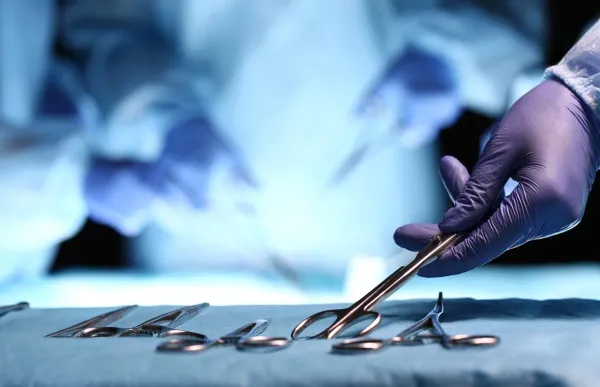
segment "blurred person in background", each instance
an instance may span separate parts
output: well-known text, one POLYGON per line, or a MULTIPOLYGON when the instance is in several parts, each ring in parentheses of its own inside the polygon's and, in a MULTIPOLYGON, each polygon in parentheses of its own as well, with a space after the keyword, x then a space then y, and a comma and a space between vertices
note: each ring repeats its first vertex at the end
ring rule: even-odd
MULTIPOLYGON (((2 33, 34 40, 37 44, 2 43, 2 93, 29 93, 29 97, 2 108, 3 131, 14 133, 29 127, 45 115, 34 111, 55 59, 50 50, 55 38, 70 52, 72 81, 70 103, 81 108, 72 110, 68 127, 84 146, 81 160, 69 159, 69 167, 52 175, 49 161, 27 161, 40 166, 46 183, 60 176, 57 195, 47 206, 70 210, 71 217, 55 211, 55 224, 70 224, 42 243, 47 251, 76 232, 86 214, 132 238, 131 255, 136 266, 159 271, 278 271, 296 282, 317 272, 342 279, 353 261, 363 256, 385 259, 397 250, 389 234, 399 224, 436 219, 443 212, 434 141, 438 132, 453 123, 465 107, 492 116, 503 114, 512 96, 514 80, 542 68, 542 48, 545 26, 544 1, 426 1, 413 4, 389 0, 316 1, 215 1, 171 0, 71 1, 23 12, 28 1, 6 6, 10 1, 0 0, 13 14, 12 29, 2 28, 2 33), (16 17, 36 17, 46 21, 47 28, 32 29, 16 17), (12 114, 25 107, 31 111, 28 118, 9 125, 12 114), (24 64, 36 63, 35 77, 20 73, 24 64), (65 193, 74 191, 72 201, 65 193)), ((12 239, 15 258, 7 265, 9 272, 25 272, 33 260, 18 257, 31 247, 31 229, 12 239)), ((26 198, 15 190, 20 185, 3 180, 3 195, 26 198)), ((31 206, 32 218, 41 224, 51 216, 31 206)), ((14 223, 6 218, 6 226, 34 221, 18 214, 14 205, 14 223)), ((50 147, 58 157, 68 157, 57 141, 50 147)), ((24 187, 29 175, 18 173, 24 187)), ((46 223, 41 229, 59 229, 46 223)), ((38 262, 48 262, 48 252, 38 262)))
POLYGON ((42 275, 49 269, 60 242, 74 235, 84 223, 87 213, 82 184, 87 169, 88 155, 85 136, 98 125, 96 107, 82 89, 75 70, 70 64, 60 61, 52 55, 52 49, 55 27, 55 3, 49 0, 2 1, 0 8, 0 282, 42 275))

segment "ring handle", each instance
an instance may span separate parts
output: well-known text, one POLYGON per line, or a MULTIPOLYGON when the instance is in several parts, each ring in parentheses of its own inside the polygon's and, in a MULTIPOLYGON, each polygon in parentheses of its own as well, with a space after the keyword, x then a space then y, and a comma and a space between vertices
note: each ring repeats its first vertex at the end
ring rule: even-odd
POLYGON ((389 342, 388 340, 374 339, 350 339, 332 345, 332 352, 339 353, 354 353, 363 352, 376 351, 380 350, 386 346, 389 342))
POLYGON ((259 336, 255 336, 241 341, 236 344, 236 348, 239 350, 267 349, 282 349, 291 345, 292 342, 293 341, 285 337, 273 337, 259 336))
POLYGON ((89 327, 91 328, 86 328, 76 332, 71 336, 74 338, 89 338, 108 337, 112 337, 119 334, 121 331, 121 329, 116 327, 89 327))
POLYGON ((294 329, 291 334, 291 338, 294 340, 301 340, 318 339, 327 338, 327 335, 331 327, 337 323, 340 319, 340 317, 345 310, 326 310, 314 314, 308 317, 299 323, 294 329), (328 327, 324 330, 317 334, 312 336, 302 338, 298 337, 307 327, 319 321, 333 316, 337 319, 328 327))
POLYGON ((336 309, 332 310, 327 310, 313 314, 298 324, 292 332, 291 336, 293 340, 327 339, 331 339, 349 327, 369 317, 373 317, 373 321, 366 327, 361 330, 356 336, 365 336, 376 328, 381 323, 381 314, 377 312, 373 311, 357 312, 346 309, 336 309), (304 331, 308 326, 331 316, 336 318, 334 322, 321 332, 315 335, 307 337, 298 337, 300 333, 304 331), (343 324, 341 323, 342 319, 348 319, 343 324))
POLYGON ((357 324, 360 321, 369 317, 374 317, 372 322, 366 327, 361 330, 361 331, 356 335, 360 337, 365 336, 372 332, 376 327, 378 327, 382 319, 382 317, 380 313, 373 311, 368 311, 362 313, 358 318, 354 320, 357 324))
POLYGON ((444 341, 445 345, 452 347, 479 347, 483 346, 488 347, 494 346, 500 343, 500 339, 498 336, 488 335, 474 335, 458 334, 447 337, 444 341))
POLYGON ((209 339, 205 334, 190 331, 174 329, 168 329, 159 334, 159 337, 163 338, 170 337, 177 337, 189 339, 193 339, 205 341, 209 339))
POLYGON ((205 350, 216 343, 215 341, 206 342, 206 340, 190 339, 173 339, 162 343, 157 346, 156 349, 159 352, 199 352, 205 350))

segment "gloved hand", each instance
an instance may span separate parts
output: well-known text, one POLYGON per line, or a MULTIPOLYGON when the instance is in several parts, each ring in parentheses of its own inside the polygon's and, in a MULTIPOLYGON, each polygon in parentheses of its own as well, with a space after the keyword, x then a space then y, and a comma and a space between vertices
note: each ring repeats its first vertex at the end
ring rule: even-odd
POLYGON ((461 105, 453 72, 446 62, 438 56, 423 51, 413 47, 409 47, 398 57, 394 59, 375 84, 359 107, 359 114, 368 119, 376 126, 383 126, 383 130, 396 127, 402 145, 408 147, 417 147, 434 140, 441 129, 451 124, 459 117, 461 110, 461 105))
POLYGON ((177 125, 168 133, 163 152, 157 161, 153 163, 130 162, 124 161, 94 160, 85 181, 85 196, 90 217, 96 221, 113 227, 124 235, 135 235, 152 219, 151 205, 157 200, 174 209, 184 207, 190 210, 201 210, 207 207, 207 194, 217 165, 231 170, 225 172, 242 179, 246 178, 240 165, 226 145, 216 134, 209 123, 201 118, 194 118, 177 125))
POLYGON ((450 194, 456 197, 456 202, 439 224, 412 224, 396 229, 394 239, 399 246, 414 251, 421 249, 439 232, 451 233, 471 230, 467 238, 420 271, 421 277, 438 277, 459 274, 486 264, 508 250, 530 241, 555 235, 571 229, 580 222, 597 171, 600 151, 600 125, 591 110, 572 92, 559 81, 548 80, 531 90, 516 102, 494 130, 471 176, 457 160, 449 157, 441 159, 441 176, 450 194), (511 176, 519 184, 506 199, 503 193, 503 186, 511 176))

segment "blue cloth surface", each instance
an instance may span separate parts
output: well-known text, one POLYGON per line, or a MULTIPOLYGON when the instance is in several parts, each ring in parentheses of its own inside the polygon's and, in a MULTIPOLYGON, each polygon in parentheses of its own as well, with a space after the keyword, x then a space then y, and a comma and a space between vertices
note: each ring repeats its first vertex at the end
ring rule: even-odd
MULTIPOLYGON (((331 344, 337 340, 298 341, 282 351, 267 353, 239 352, 232 348, 214 348, 204 353, 190 354, 168 354, 154 352, 161 339, 139 338, 55 339, 42 336, 112 309, 112 308, 33 309, 7 314, 0 319, 0 385, 5 386, 317 386, 557 386, 597 386, 600 375, 597 357, 600 351, 600 301, 577 299, 538 301, 519 299, 488 300, 446 299, 443 325, 449 334, 497 334, 503 339, 498 347, 484 349, 445 350, 439 345, 432 344, 420 347, 392 347, 375 354, 347 356, 330 353, 331 344)), ((270 317, 273 321, 265 334, 288 336, 295 324, 310 314, 325 309, 324 305, 286 306, 212 306, 181 327, 211 335, 223 335, 254 319, 270 317)), ((433 307, 434 299, 386 302, 380 309, 384 314, 383 326, 375 331, 372 337, 389 338, 425 315, 433 307)), ((117 326, 132 326, 171 309, 175 306, 139 307, 118 322, 117 326)), ((207 296, 198 298, 198 302, 207 301, 207 296)))

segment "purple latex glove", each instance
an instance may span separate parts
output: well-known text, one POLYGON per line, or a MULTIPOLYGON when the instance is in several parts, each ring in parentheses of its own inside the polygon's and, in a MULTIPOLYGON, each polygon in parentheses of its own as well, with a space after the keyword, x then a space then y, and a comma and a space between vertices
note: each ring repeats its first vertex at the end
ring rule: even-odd
POLYGON ((471 176, 457 160, 449 157, 442 159, 440 171, 450 195, 456 198, 455 204, 445 215, 439 225, 425 224, 406 225, 396 230, 394 238, 399 246, 414 251, 421 249, 439 232, 449 233, 470 231, 469 236, 419 272, 421 277, 438 277, 459 274, 486 264, 508 250, 532 240, 540 239, 570 230, 578 224, 582 218, 598 166, 600 147, 599 123, 591 110, 572 92, 558 81, 548 80, 533 89, 516 102, 493 131, 471 176), (504 199, 503 187, 510 177, 519 183, 512 193, 504 199))
POLYGON ((88 206, 89 216, 97 222, 109 225, 125 235, 137 234, 152 218, 148 208, 154 200, 160 200, 164 203, 178 207, 182 204, 192 209, 203 209, 207 207, 207 193, 213 168, 220 158, 228 158, 233 169, 231 174, 246 179, 240 163, 234 160, 232 152, 217 135, 207 121, 201 118, 193 118, 176 125, 168 134, 162 154, 155 163, 125 162, 102 160, 94 160, 85 181, 85 196, 88 206))

